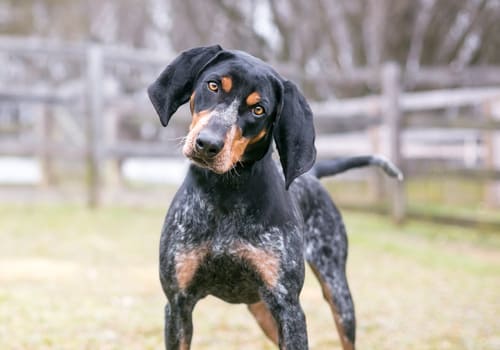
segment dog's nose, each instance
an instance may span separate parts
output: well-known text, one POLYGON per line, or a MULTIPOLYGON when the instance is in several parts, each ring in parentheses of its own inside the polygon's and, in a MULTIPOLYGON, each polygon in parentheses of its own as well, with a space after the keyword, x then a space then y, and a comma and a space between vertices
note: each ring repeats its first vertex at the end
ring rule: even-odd
POLYGON ((221 151, 224 146, 224 142, 223 138, 207 129, 200 132, 196 140, 196 151, 208 157, 214 157, 221 151))

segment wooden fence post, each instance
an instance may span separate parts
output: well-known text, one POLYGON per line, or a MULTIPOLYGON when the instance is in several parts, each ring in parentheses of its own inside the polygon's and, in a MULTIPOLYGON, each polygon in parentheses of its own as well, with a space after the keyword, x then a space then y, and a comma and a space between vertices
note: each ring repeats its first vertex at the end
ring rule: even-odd
MULTIPOLYGON (((401 87, 401 69, 399 65, 393 62, 388 62, 383 66, 382 75, 382 91, 384 99, 382 111, 387 130, 388 156, 400 169, 402 165, 401 134, 402 114, 400 103, 401 87)), ((390 178, 388 181, 388 187, 390 199, 390 213, 392 218, 396 223, 400 223, 404 220, 406 208, 404 188, 403 183, 390 178)))
POLYGON ((111 151, 108 155, 106 180, 106 183, 110 185, 114 189, 122 187, 124 182, 121 172, 121 158, 117 156, 112 150, 115 150, 118 144, 119 132, 119 127, 122 110, 118 106, 107 109, 105 115, 106 123, 105 138, 107 143, 106 146, 108 152, 111 151))
POLYGON ((103 93, 102 89, 103 81, 103 57, 102 48, 95 46, 91 46, 87 49, 86 58, 86 73, 87 77, 86 82, 86 129, 87 147, 86 151, 87 173, 87 204, 90 208, 94 208, 98 206, 100 202, 101 176, 102 134, 101 130, 103 110, 103 93))
POLYGON ((52 155, 53 151, 53 143, 52 141, 54 124, 54 120, 50 106, 45 105, 41 109, 41 115, 39 119, 38 126, 39 141, 38 152, 42 177, 41 181, 41 185, 45 187, 53 185, 55 183, 55 179, 53 165, 53 159, 52 155))
MULTIPOLYGON (((487 131, 485 140, 487 150, 486 159, 486 164, 487 170, 494 172, 500 169, 500 130, 494 129, 487 131)), ((485 187, 485 195, 486 203, 491 207, 496 208, 500 206, 500 181, 497 179, 493 179, 488 181, 485 187)), ((488 115, 487 116, 488 120, 493 121, 500 120, 500 100, 489 101, 482 106, 482 112, 488 115)))

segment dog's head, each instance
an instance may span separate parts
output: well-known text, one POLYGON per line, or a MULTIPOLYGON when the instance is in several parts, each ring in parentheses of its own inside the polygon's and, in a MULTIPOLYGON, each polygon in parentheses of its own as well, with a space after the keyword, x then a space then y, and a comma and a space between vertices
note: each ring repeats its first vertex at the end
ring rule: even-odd
POLYGON ((219 174, 226 173, 239 163, 250 163, 261 159, 269 148, 273 137, 277 146, 285 176, 287 189, 295 178, 309 170, 313 165, 316 153, 314 145, 314 130, 311 111, 304 97, 293 83, 284 79, 264 62, 243 52, 223 50, 220 46, 194 48, 184 52, 171 63, 148 89, 148 94, 159 116, 163 127, 167 125, 173 113, 183 104, 189 101, 192 115, 192 121, 182 152, 197 165, 219 174))

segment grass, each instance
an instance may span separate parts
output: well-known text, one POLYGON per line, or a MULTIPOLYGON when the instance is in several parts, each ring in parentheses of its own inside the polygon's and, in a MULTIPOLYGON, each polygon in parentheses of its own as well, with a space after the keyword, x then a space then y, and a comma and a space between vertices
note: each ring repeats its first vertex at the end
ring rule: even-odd
MULTIPOLYGON (((165 302, 157 277, 157 250, 159 233, 164 213, 164 208, 106 207, 97 211, 90 211, 76 205, 4 205, 0 206, 0 349, 16 350, 27 349, 162 349, 163 306, 165 302)), ((494 234, 460 228, 412 222, 402 227, 394 226, 382 217, 348 212, 346 218, 350 241, 348 272, 357 310, 359 349, 500 349, 500 237, 494 234)), ((213 298, 207 298, 198 304, 194 315, 195 328, 193 349, 273 349, 272 344, 266 340, 244 306, 225 304, 213 298)), ((301 298, 307 317, 311 349, 340 349, 333 321, 316 282, 309 271, 301 298)))

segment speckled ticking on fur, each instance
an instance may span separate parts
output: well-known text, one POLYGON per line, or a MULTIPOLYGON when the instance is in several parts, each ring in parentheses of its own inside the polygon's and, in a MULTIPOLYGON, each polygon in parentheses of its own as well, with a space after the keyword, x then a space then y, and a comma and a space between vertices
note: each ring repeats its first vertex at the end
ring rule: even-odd
POLYGON ((183 152, 193 162, 182 185, 175 196, 165 218, 160 241, 160 280, 169 304, 165 308, 165 345, 168 350, 189 350, 193 331, 192 312, 198 300, 211 294, 227 302, 247 304, 266 334, 284 350, 306 350, 308 346, 305 318, 299 299, 304 280, 304 263, 308 262, 320 281, 325 299, 331 307, 344 350, 354 349, 355 333, 354 308, 345 273, 347 254, 347 238, 341 215, 316 178, 361 166, 376 165, 393 174, 398 174, 397 169, 381 158, 366 157, 319 163, 311 169, 315 160, 314 133, 311 110, 297 87, 277 74, 271 67, 258 59, 242 52, 222 50, 218 45, 187 50, 168 66, 147 92, 165 127, 179 105, 190 101, 193 119, 183 152), (203 131, 210 132, 211 152, 207 152, 197 138, 203 131), (282 166, 273 162, 271 141, 275 139, 282 166))
POLYGON ((240 103, 239 101, 235 100, 233 100, 226 108, 226 106, 219 108, 216 109, 216 122, 221 123, 222 126, 229 127, 235 124, 237 120, 238 114, 238 110, 240 103))

